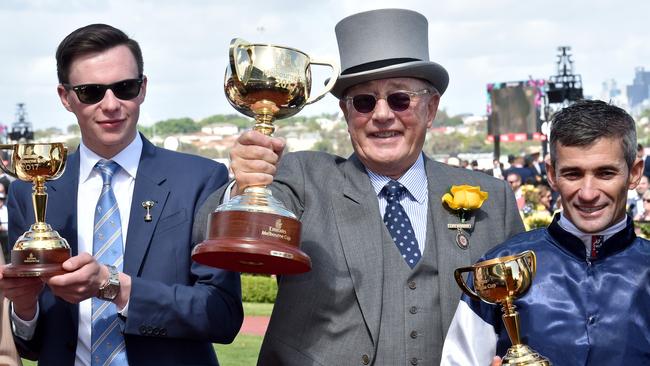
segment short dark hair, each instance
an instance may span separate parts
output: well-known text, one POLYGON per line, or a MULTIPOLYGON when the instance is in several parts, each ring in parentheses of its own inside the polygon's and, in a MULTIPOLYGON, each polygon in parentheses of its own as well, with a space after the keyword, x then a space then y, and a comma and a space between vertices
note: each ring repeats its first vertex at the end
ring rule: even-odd
POLYGON ((550 135, 550 143, 551 165, 555 167, 558 143, 564 146, 576 146, 585 147, 591 145, 601 138, 616 138, 621 140, 623 149, 624 158, 627 164, 631 168, 636 158, 637 139, 634 119, 623 109, 599 100, 581 100, 563 109, 554 115, 552 119, 550 135))
POLYGON ((91 24, 78 29, 69 34, 59 45, 56 52, 57 72, 59 83, 64 84, 68 83, 69 73, 71 64, 77 57, 93 53, 105 51, 111 48, 122 45, 127 46, 132 53, 136 61, 138 70, 139 77, 143 75, 143 59, 141 50, 139 44, 134 40, 130 38, 122 31, 109 25, 103 24, 91 24))

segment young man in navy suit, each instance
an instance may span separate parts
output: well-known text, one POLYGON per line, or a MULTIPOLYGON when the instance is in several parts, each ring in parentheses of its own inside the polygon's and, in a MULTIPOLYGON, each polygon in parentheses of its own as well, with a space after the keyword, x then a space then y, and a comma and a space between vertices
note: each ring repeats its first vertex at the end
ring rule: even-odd
MULTIPOLYGON (((62 264, 66 274, 46 278, 12 279, 0 277, 0 287, 12 302, 12 318, 15 338, 23 357, 38 359, 40 365, 141 365, 218 364, 212 342, 229 343, 235 338, 243 319, 239 275, 193 263, 190 254, 195 242, 191 228, 197 209, 210 193, 227 181, 227 171, 224 166, 207 159, 157 148, 136 131, 140 105, 144 102, 147 86, 140 46, 121 31, 108 25, 94 24, 75 30, 60 43, 56 54, 59 83, 57 90, 63 106, 76 116, 82 136, 79 149, 68 157, 65 173, 58 179, 48 183, 47 222, 69 242, 73 256, 62 264), (101 214, 119 215, 109 217, 113 234, 97 234, 104 224, 101 214), (98 243, 110 249, 103 253, 98 243), (114 257, 105 260, 107 251, 114 257)), ((15 182, 9 196, 10 226, 9 240, 11 244, 32 224, 31 184, 15 182)))

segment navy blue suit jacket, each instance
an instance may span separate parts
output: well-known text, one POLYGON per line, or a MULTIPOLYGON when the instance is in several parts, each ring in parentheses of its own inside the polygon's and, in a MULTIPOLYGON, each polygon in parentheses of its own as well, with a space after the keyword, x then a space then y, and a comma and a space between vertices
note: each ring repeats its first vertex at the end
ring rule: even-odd
MULTIPOLYGON (((191 229, 196 212, 207 196, 227 181, 227 170, 223 165, 201 157, 178 153, 155 147, 143 137, 143 148, 135 182, 125 249, 123 271, 133 278, 127 318, 123 320, 127 356, 131 365, 214 365, 218 364, 211 342, 230 343, 238 332, 243 320, 239 274, 200 265, 191 260, 191 251, 195 244, 191 229), (151 210, 152 222, 145 222, 142 202, 148 200, 157 202, 151 210)), ((15 337, 22 355, 39 358, 39 365, 73 365, 76 353, 79 305, 68 303, 54 296, 46 286, 39 300, 40 313, 34 338, 29 343, 15 337)), ((45 221, 71 244, 72 255, 77 255, 77 193, 79 169, 79 152, 69 155, 64 174, 58 179, 47 183, 48 203, 45 221)), ((17 182, 11 185, 8 206, 11 244, 35 221, 31 198, 32 184, 17 182)))

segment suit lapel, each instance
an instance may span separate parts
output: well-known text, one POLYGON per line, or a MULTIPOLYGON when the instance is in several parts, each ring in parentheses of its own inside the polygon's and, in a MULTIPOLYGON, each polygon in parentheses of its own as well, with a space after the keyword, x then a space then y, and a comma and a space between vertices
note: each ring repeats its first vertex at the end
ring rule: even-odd
POLYGON ((156 159, 156 148, 147 140, 143 136, 143 148, 137 173, 131 206, 124 258, 124 272, 133 275, 138 275, 146 252, 151 244, 151 239, 169 195, 169 191, 163 184, 166 179, 163 173, 165 169, 161 161, 156 159), (141 204, 146 201, 151 201, 155 203, 151 210, 152 221, 144 222, 145 210, 141 204))
POLYGON ((364 167, 354 154, 342 167, 346 179, 342 188, 343 193, 335 202, 334 213, 344 253, 362 314, 375 344, 378 340, 381 311, 383 278, 382 234, 383 226, 380 217, 377 199, 364 167))
MULTIPOLYGON (((77 221, 77 202, 79 175, 80 156, 78 148, 75 152, 69 155, 66 161, 64 173, 58 179, 48 182, 48 206, 45 221, 58 231, 61 236, 66 239, 71 249, 71 255, 74 256, 78 255, 77 221)), ((62 301, 67 309, 69 314, 75 325, 74 332, 76 338, 79 317, 78 304, 72 304, 62 301)))
MULTIPOLYGON (((433 235, 427 235, 427 248, 431 245, 436 246, 437 257, 437 263, 439 271, 439 281, 441 309, 441 319, 450 319, 456 309, 457 301, 445 301, 445 299, 459 299, 459 289, 455 288, 455 283, 449 280, 453 275, 455 269, 469 265, 471 261, 471 251, 467 249, 461 249, 456 243, 457 230, 448 228, 447 224, 460 222, 457 214, 445 208, 442 202, 442 197, 448 190, 451 185, 457 185, 465 183, 460 181, 453 182, 455 176, 450 176, 453 170, 445 169, 438 163, 427 158, 424 162, 429 184, 429 221, 433 220, 433 235)), ((471 230, 466 230, 471 246, 472 239, 471 230)), ((467 221, 474 226, 474 214, 467 221)))
POLYGON ((78 255, 77 228, 77 202, 80 156, 78 150, 74 153, 70 154, 66 162, 64 173, 59 178, 48 183, 48 209, 44 220, 52 226, 61 230, 60 234, 66 239, 71 248, 71 252, 73 256, 78 255))

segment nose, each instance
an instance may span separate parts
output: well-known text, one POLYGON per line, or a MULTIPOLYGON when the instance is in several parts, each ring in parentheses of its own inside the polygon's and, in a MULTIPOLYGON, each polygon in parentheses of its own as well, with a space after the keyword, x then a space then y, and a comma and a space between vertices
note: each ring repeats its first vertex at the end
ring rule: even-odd
POLYGON ((104 97, 101 102, 100 101, 102 110, 107 111, 114 111, 120 108, 120 102, 111 89, 107 89, 105 93, 104 97))
POLYGON ((393 111, 388 104, 385 98, 381 98, 377 100, 375 108, 373 112, 373 120, 380 122, 388 121, 394 117, 393 111))
POLYGON ((597 200, 599 197, 600 192, 593 177, 585 177, 582 186, 579 191, 578 196, 581 201, 589 202, 597 200))

